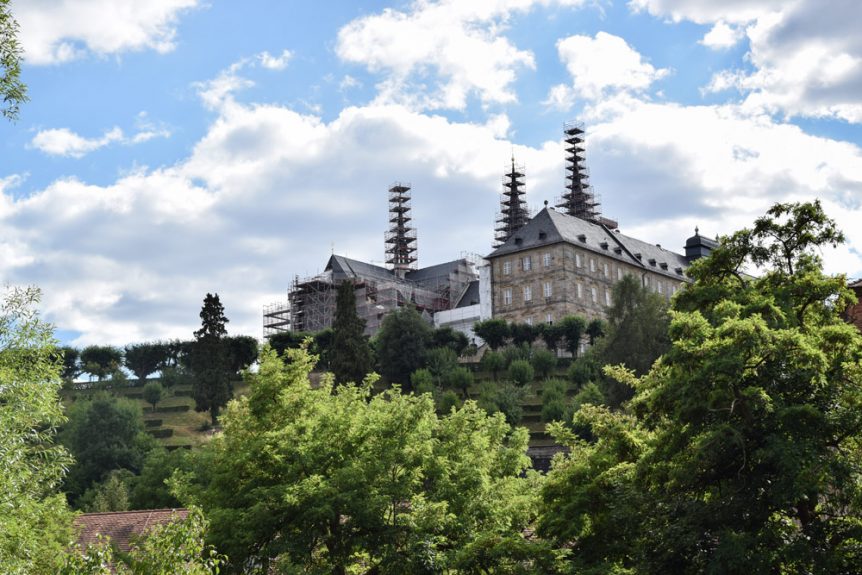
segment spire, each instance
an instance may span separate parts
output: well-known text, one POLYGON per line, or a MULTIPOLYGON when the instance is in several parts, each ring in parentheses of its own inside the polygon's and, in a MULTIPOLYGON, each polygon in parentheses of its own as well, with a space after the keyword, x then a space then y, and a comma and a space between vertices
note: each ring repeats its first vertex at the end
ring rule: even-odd
POLYGON ((495 240, 495 247, 502 245, 518 230, 526 223, 529 218, 526 202, 523 198, 526 192, 523 179, 525 175, 523 166, 516 166, 513 153, 511 160, 511 171, 503 176, 503 191, 501 195, 501 205, 497 220, 495 240))
POLYGON ((561 209, 569 215, 596 222, 600 216, 599 207, 589 183, 589 173, 585 165, 584 128, 583 123, 567 123, 564 127, 564 137, 566 156, 566 190, 556 207, 561 209))
POLYGON ((389 189, 389 215, 390 229, 385 235, 385 252, 387 256, 386 263, 392 267, 398 277, 403 278, 408 270, 416 268, 416 230, 410 224, 411 218, 410 192, 411 188, 409 184, 395 183, 389 189))

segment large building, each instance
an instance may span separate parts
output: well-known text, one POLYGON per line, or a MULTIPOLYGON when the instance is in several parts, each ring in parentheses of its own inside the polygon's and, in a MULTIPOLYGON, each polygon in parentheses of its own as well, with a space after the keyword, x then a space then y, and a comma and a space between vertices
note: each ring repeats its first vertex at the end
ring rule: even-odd
POLYGON ((487 256, 490 266, 493 317, 527 324, 550 323, 568 315, 579 315, 588 318, 604 318, 606 308, 610 305, 613 284, 627 275, 634 275, 642 285, 669 298, 687 281, 686 271, 691 260, 706 255, 716 246, 716 242, 696 233, 686 243, 685 255, 624 235, 604 224, 579 218, 547 206, 487 256))

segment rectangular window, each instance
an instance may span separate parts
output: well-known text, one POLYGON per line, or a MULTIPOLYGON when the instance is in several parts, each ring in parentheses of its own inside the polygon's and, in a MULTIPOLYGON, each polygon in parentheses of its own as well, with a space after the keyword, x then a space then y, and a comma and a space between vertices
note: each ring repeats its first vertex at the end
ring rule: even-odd
POLYGON ((583 263, 581 254, 577 253, 575 255, 575 261, 576 267, 580 268, 583 267, 583 263))
POLYGON ((657 290, 659 294, 663 294, 664 292, 664 287, 662 282, 660 281, 658 282, 657 283, 657 290))
POLYGON ((671 285, 670 288, 670 295, 674 295, 676 293, 676 289, 677 289, 675 285, 671 285))
POLYGON ((533 318, 532 316, 528 316, 526 320, 526 324, 532 326, 533 324, 533 318))
POLYGON ((603 276, 607 278, 608 276, 609 278, 609 267, 607 263, 604 263, 603 266, 603 276))
POLYGON ((503 291, 503 301, 504 305, 511 305, 512 303, 512 289, 510 288, 505 288, 503 291))
POLYGON ((550 282, 544 282, 543 287, 543 294, 545 298, 550 298, 552 295, 552 283, 550 282))
POLYGON ((552 315, 553 314, 549 313, 546 316, 546 323, 548 324, 552 324, 553 322, 552 315))
POLYGON ((522 270, 527 271, 531 270, 531 256, 525 256, 522 261, 522 270))
POLYGON ((597 288, 595 287, 591 287, 591 299, 593 303, 597 303, 597 288))
POLYGON ((605 305, 610 307, 611 303, 611 295, 610 290, 605 289, 605 305))
POLYGON ((621 267, 618 267, 617 270, 617 280, 620 281, 623 279, 623 271, 621 267))
POLYGON ((503 262, 503 274, 505 275, 509 275, 511 274, 512 266, 511 261, 507 261, 503 262))
POLYGON ((576 285, 576 296, 579 300, 583 297, 582 290, 582 285, 578 282, 576 285))
POLYGON ((551 263, 551 254, 546 252, 543 256, 543 263, 544 267, 550 267, 551 263))
POLYGON ((523 289, 523 294, 524 302, 530 302, 532 299, 532 290, 531 286, 524 286, 523 289))
POLYGON ((595 272, 596 270, 596 262, 594 258, 590 258, 589 263, 590 268, 590 272, 595 272))

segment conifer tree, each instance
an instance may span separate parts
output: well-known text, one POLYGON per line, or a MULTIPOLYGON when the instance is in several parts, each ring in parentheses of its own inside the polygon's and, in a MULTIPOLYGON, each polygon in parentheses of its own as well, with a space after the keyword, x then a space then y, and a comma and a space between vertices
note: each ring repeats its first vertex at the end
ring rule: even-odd
POLYGON ((195 340, 191 345, 190 362, 194 378, 193 385, 193 393, 196 411, 209 411, 212 424, 216 426, 219 412, 227 403, 232 395, 227 345, 225 339, 227 332, 225 325, 229 321, 224 314, 224 309, 217 294, 207 293, 200 314, 202 322, 201 328, 194 332, 195 340))
POLYGON ((355 303, 354 286, 352 282, 346 281, 339 286, 337 295, 335 316, 333 325, 334 339, 330 359, 331 369, 335 376, 336 383, 342 384, 350 382, 359 383, 373 368, 372 351, 364 334, 365 321, 358 316, 355 303))

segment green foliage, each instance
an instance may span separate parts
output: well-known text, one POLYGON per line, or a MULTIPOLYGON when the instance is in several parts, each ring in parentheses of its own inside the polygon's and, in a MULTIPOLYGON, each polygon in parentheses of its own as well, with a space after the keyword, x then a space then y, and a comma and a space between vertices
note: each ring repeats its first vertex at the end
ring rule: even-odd
POLYGON ((525 344, 519 346, 511 345, 504 348, 502 352, 506 368, 510 366, 513 361, 520 360, 529 362, 532 356, 532 351, 530 347, 525 344))
POLYGON ((850 297, 843 277, 823 276, 817 249, 838 242, 843 238, 816 203, 776 205, 752 227, 725 238, 710 257, 695 262, 689 270, 695 281, 675 298, 670 328, 671 348, 642 379, 622 368, 606 368, 606 373, 636 390, 632 401, 620 412, 584 404, 575 415, 575 424, 587 427, 594 437, 588 444, 558 425, 554 431, 572 450, 550 473, 544 494, 545 510, 539 531, 572 551, 574 572, 627 568, 637 573, 853 573, 862 565, 862 452, 859 448, 862 425, 862 336, 837 315, 850 297), (743 272, 749 266, 758 266, 763 273, 754 279, 743 272))
POLYGON ((474 323, 473 329, 474 333, 483 340, 492 350, 496 350, 502 347, 510 336, 510 329, 509 325, 505 320, 499 319, 490 319, 474 323))
POLYGON ((170 388, 181 385, 187 385, 192 383, 192 376, 186 369, 181 366, 163 368, 161 372, 160 381, 165 388, 170 388))
POLYGON ((532 355, 531 363, 538 377, 543 378, 547 378, 557 366, 557 357, 553 352, 543 349, 534 349, 532 355))
POLYGON ((478 405, 490 415, 497 413, 502 413, 508 424, 514 426, 521 422, 523 415, 522 401, 526 394, 526 389, 509 382, 499 383, 486 382, 480 386, 480 393, 477 401, 478 405))
POLYGON ((589 339, 590 346, 594 346, 598 339, 606 335, 607 327, 606 323, 601 318, 595 318, 590 321, 586 327, 585 332, 589 339))
POLYGON ((560 321, 558 325, 565 342, 565 348, 573 357, 577 358, 582 338, 587 328, 587 323, 585 319, 579 316, 566 316, 560 321))
POLYGON ((231 336, 225 338, 227 347, 228 359, 228 369, 232 374, 237 375, 243 370, 252 365, 257 359, 259 350, 258 347, 258 342, 255 338, 245 335, 231 336))
POLYGON ((169 451, 159 446, 150 450, 145 459, 140 472, 130 483, 130 505, 132 509, 159 509, 180 507, 180 503, 170 490, 166 482, 175 471, 186 472, 191 471, 192 461, 186 449, 177 449, 169 451))
POLYGON ((429 393, 433 393, 435 389, 435 379, 430 370, 426 368, 420 368, 413 372, 410 377, 410 381, 412 388, 416 394, 429 393))
POLYGON ((65 450, 54 443, 55 430, 64 420, 58 396, 60 365, 50 326, 40 320, 35 310, 40 292, 34 288, 14 288, 5 290, 0 305, 0 510, 0 565, 5 574, 49 574, 56 571, 58 559, 70 538, 70 518, 64 497, 56 491, 71 460, 65 450))
POLYGON ((345 281, 338 287, 335 316, 333 324, 334 339, 330 357, 330 366, 335 378, 336 383, 343 384, 350 382, 361 382, 373 368, 373 360, 372 351, 364 334, 365 320, 361 319, 356 310, 356 303, 353 282, 345 281))
POLYGON ((533 381, 535 377, 535 373, 533 368, 529 361, 525 360, 515 360, 509 365, 508 372, 508 378, 514 383, 522 387, 527 385, 533 381))
POLYGON ((428 345, 431 339, 432 328, 419 314, 412 306, 405 306, 387 315, 384 319, 380 330, 377 335, 375 344, 380 372, 388 382, 393 383, 408 384, 410 376, 415 370, 425 366, 428 345))
POLYGON ((489 350, 485 352, 480 361, 480 365, 483 370, 491 373, 494 380, 497 381, 499 372, 506 368, 506 363, 502 354, 496 351, 489 350))
POLYGON ((163 386, 158 382, 153 381, 146 384, 143 389, 143 396, 144 400, 153 405, 153 411, 155 411, 158 402, 162 400, 165 394, 163 386))
POLYGON ((226 337, 227 331, 225 325, 229 321, 224 315, 224 309, 217 295, 207 293, 200 314, 202 322, 201 328, 194 332, 195 340, 190 347, 188 355, 193 378, 193 395, 196 411, 206 411, 210 413, 212 425, 217 425, 219 412, 225 406, 232 396, 230 351, 226 337))
POLYGON ((441 378, 442 386, 447 389, 455 389, 460 390, 464 398, 467 399, 469 395, 469 388, 473 385, 474 379, 473 374, 467 367, 459 366, 451 369, 443 374, 441 378))
POLYGON ((549 350, 555 353, 559 347, 560 341, 564 339, 564 334, 560 324, 541 324, 538 329, 540 336, 549 350))
POLYGON ((66 384, 71 385, 77 377, 81 374, 80 357, 80 351, 76 348, 69 346, 63 346, 58 349, 62 362, 62 369, 61 376, 66 384))
POLYGON ((124 469, 111 471, 102 482, 94 484, 81 497, 78 502, 78 506, 85 512, 109 512, 126 511, 130 509, 129 502, 129 485, 135 475, 124 469))
POLYGON ((531 325, 526 323, 511 323, 509 327, 510 336, 514 345, 519 346, 525 345, 530 346, 539 335, 538 330, 531 325))
POLYGON ((17 38, 19 27, 9 8, 10 0, 0 0, 0 115, 14 121, 18 118, 20 104, 28 101, 27 87, 20 79, 22 53, 23 53, 17 38))
POLYGON ((305 340, 305 339, 313 336, 313 334, 289 331, 276 333, 267 338, 269 345, 281 356, 286 356, 286 349, 299 349, 305 340))
POLYGON ((569 367, 567 371, 567 378, 578 388, 588 383, 598 380, 600 373, 600 367, 594 355, 589 353, 582 357, 575 359, 569 367))
POLYGON ((136 402, 99 393, 89 400, 78 400, 68 410, 68 421, 59 435, 59 439, 75 458, 75 463, 70 469, 64 484, 71 502, 75 503, 82 494, 95 483, 102 481, 108 472, 117 469, 127 469, 134 472, 140 470, 145 454, 153 446, 153 441, 144 431, 141 409, 136 402))
POLYGON ((91 345, 84 348, 81 352, 80 360, 84 371, 91 374, 97 378, 99 382, 103 381, 105 378, 119 370, 123 360, 122 351, 116 347, 91 345))
POLYGON ((141 344, 127 345, 124 349, 124 360, 125 366, 138 378, 139 383, 143 383, 149 375, 159 370, 166 362, 166 346, 155 343, 139 343, 141 344))
POLYGON ((463 356, 468 347, 470 342, 465 334, 450 327, 444 327, 433 330, 431 345, 433 348, 446 347, 452 350, 458 357, 463 356))
POLYGON ((545 381, 542 387, 542 412, 541 410, 542 421, 548 422, 555 421, 560 421, 566 418, 568 410, 566 393, 569 385, 564 381, 555 379, 550 379, 545 381))
POLYGON ((457 393, 450 389, 447 389, 440 393, 438 400, 437 398, 436 407, 437 411, 442 414, 449 414, 453 409, 457 409, 461 405, 461 401, 458 396, 457 393))
POLYGON ((473 542, 490 536, 510 537, 529 543, 520 535, 532 516, 535 475, 521 476, 529 463, 525 455, 528 437, 525 430, 511 429, 500 415, 489 417, 472 402, 444 417, 438 417, 429 395, 416 396, 393 390, 372 396, 369 382, 362 386, 333 386, 331 380, 314 389, 307 380, 313 360, 302 350, 289 352, 293 360, 285 366, 273 351, 263 351, 259 373, 248 375, 249 394, 231 403, 223 417, 224 433, 216 436, 199 456, 199 469, 208 469, 206 478, 194 473, 177 476, 175 483, 188 500, 200 503, 212 522, 210 536, 231 558, 234 568, 253 563, 264 573, 274 561, 287 573, 426 573, 432 564, 444 569, 473 542))
POLYGON ((425 365, 435 379, 435 383, 442 386, 444 376, 458 367, 458 359, 457 355, 452 349, 445 347, 434 348, 427 351, 426 356, 425 365))
POLYGON ((133 541, 128 555, 116 556, 107 540, 83 550, 77 549, 67 555, 60 575, 167 575, 217 575, 226 558, 204 543, 207 523, 201 511, 193 508, 186 519, 178 519, 151 527, 142 538, 133 541))

